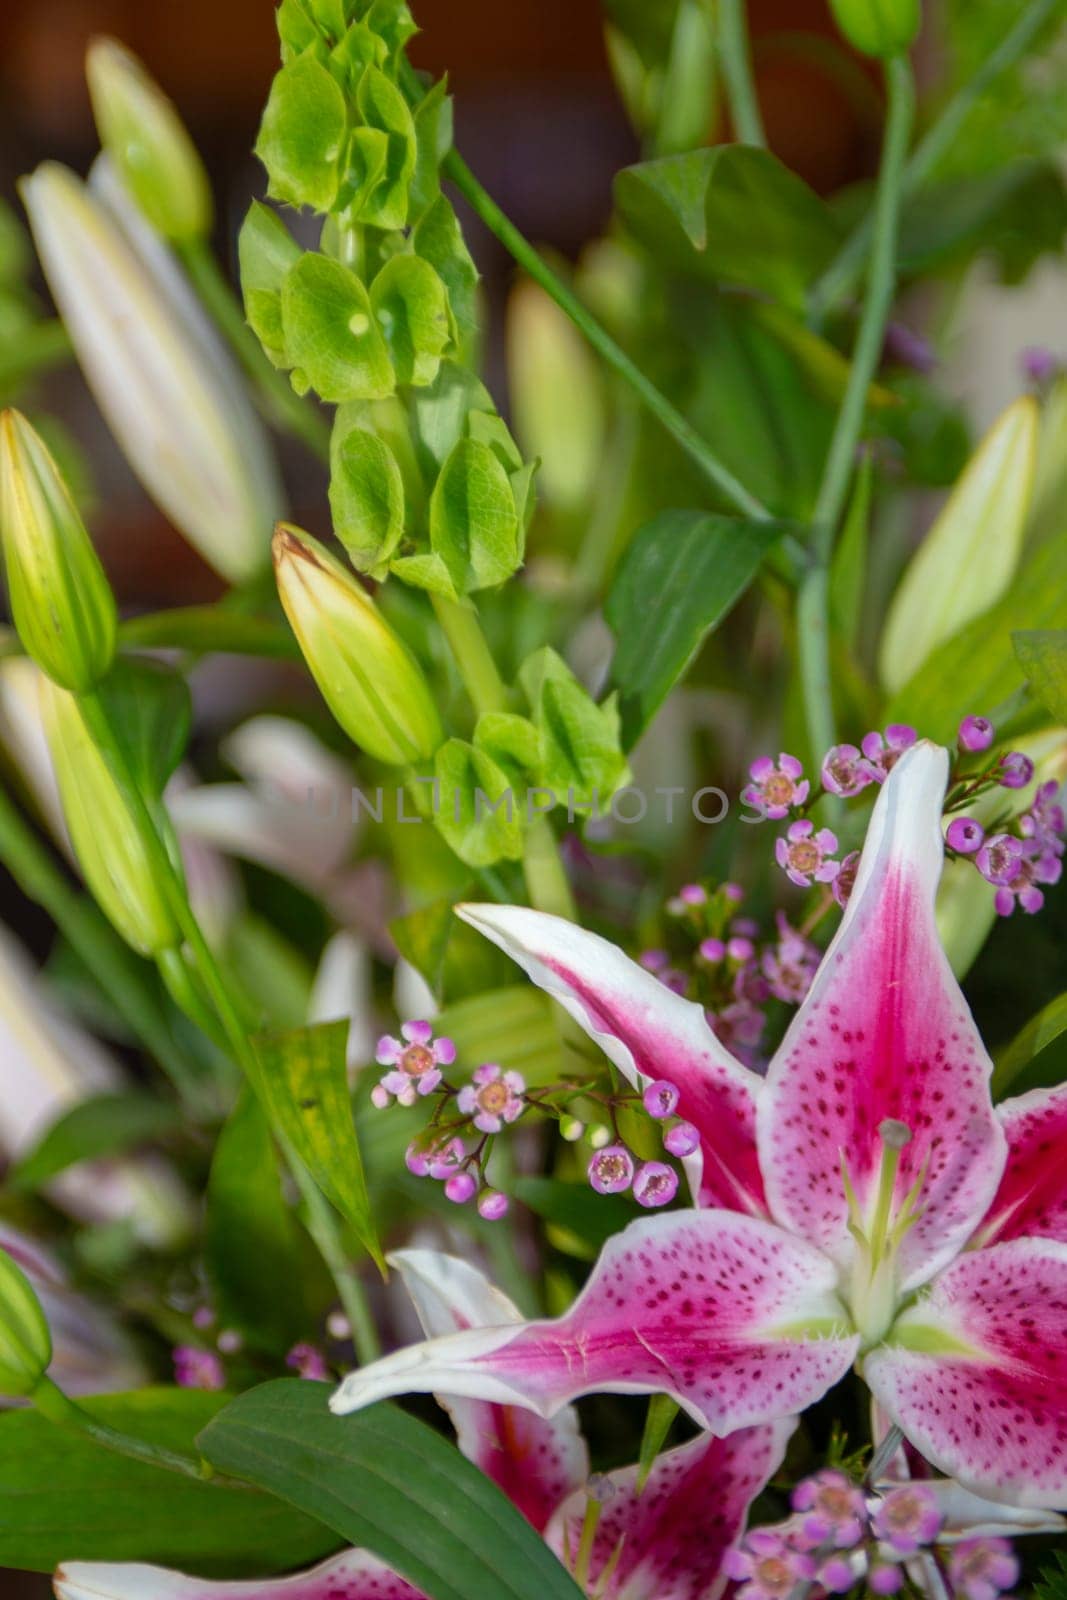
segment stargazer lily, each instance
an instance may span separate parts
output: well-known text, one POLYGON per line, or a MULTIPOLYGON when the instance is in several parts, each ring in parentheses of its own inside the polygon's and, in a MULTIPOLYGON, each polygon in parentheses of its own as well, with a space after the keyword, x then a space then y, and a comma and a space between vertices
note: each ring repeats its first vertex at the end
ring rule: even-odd
POLYGON ((522 909, 472 905, 462 912, 566 1007, 633 1085, 668 1079, 681 1091, 678 1112, 701 1132, 689 1173, 699 1208, 637 1221, 608 1243, 575 1305, 560 1319, 471 1331, 404 1350, 347 1377, 331 1403, 342 1414, 396 1393, 437 1389, 530 1408, 547 1417, 582 1393, 668 1392, 705 1428, 720 1436, 806 1408, 857 1364, 877 1401, 924 1457, 977 1493, 1023 1505, 1067 1506, 1067 1169, 1055 1153, 1067 1134, 1067 1087, 992 1106, 989 1059, 936 935, 934 899, 943 857, 941 822, 948 753, 924 741, 899 758, 878 797, 848 910, 763 1081, 740 1066, 710 1032, 700 1007, 676 996, 605 941, 551 917, 522 909))
MULTIPOLYGON (((573 1408, 563 1405, 551 1420, 495 1402, 446 1396, 438 1397, 450 1413, 462 1452, 505 1491, 566 1565, 590 1600, 716 1600, 726 1586, 722 1559, 741 1534, 751 1502, 781 1464, 794 1419, 741 1431, 725 1440, 707 1432, 659 1457, 641 1491, 635 1466, 607 1474, 590 1483, 588 1453, 573 1408)), ((425 1600, 423 1593, 368 1552, 349 1549, 306 1573, 280 1579, 233 1582, 203 1581, 148 1566, 69 1562, 60 1567, 54 1582, 58 1600, 340 1600, 425 1600)), ((434 1251, 410 1250, 389 1257, 402 1277, 426 1332, 435 1337, 492 1324, 521 1328, 519 1311, 466 1262, 434 1251)))

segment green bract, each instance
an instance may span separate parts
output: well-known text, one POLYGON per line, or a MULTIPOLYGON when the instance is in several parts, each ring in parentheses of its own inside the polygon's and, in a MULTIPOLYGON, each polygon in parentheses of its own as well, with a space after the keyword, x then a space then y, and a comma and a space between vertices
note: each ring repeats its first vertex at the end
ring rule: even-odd
POLYGON ((433 381, 440 367, 440 358, 450 341, 447 292, 441 278, 427 262, 414 255, 395 256, 383 266, 371 285, 370 302, 389 349, 398 384, 425 386, 433 381))
POLYGON ((341 90, 329 72, 312 54, 300 56, 282 69, 273 82, 255 150, 266 167, 269 179, 268 194, 273 198, 322 211, 330 210, 338 194, 342 158, 348 127, 345 101, 341 90))
POLYGON ((466 593, 504 582, 520 567, 523 556, 524 532, 507 472, 490 446, 472 438, 457 442, 444 464, 431 497, 429 527, 432 551, 442 559, 458 591, 466 593))
POLYGON ((553 648, 546 646, 527 659, 519 674, 539 737, 540 781, 560 802, 568 798, 578 803, 604 806, 629 773, 621 747, 619 714, 615 695, 598 706, 553 648))
POLYGON ((6 1249, 0 1248, 0 1395, 9 1398, 23 1397, 30 1394, 44 1375, 52 1359, 52 1343, 47 1320, 29 1280, 6 1249))
POLYGON ((333 444, 330 504, 334 528, 356 567, 378 576, 399 542, 404 530, 404 486, 398 462, 381 436, 356 426, 333 444))
POLYGON ((280 367, 289 367, 282 316, 281 290, 287 273, 300 260, 302 252, 281 219, 262 202, 254 201, 241 228, 238 243, 241 278, 247 319, 273 364, 280 367))
POLYGON ((282 324, 288 357, 294 365, 294 385, 313 388, 322 399, 334 402, 378 398, 391 393, 396 383, 389 355, 366 289, 357 275, 341 263, 324 255, 306 254, 292 267, 283 282, 281 300, 282 324))
POLYGON ((437 786, 435 821, 442 835, 462 862, 473 867, 489 866, 501 860, 520 860, 523 853, 523 801, 510 782, 507 774, 486 751, 459 739, 451 739, 438 750, 433 768, 437 786))

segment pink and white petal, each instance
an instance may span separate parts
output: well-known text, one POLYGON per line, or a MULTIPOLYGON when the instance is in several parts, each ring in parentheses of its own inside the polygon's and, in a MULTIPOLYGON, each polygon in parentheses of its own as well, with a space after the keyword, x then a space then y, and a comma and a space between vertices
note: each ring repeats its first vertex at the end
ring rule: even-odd
POLYGON ((1054 1509, 1067 1506, 1067 1245, 1049 1240, 1022 1238, 962 1255, 934 1280, 928 1292, 898 1318, 885 1343, 864 1357, 864 1376, 876 1398, 925 1458, 979 1495, 1020 1505, 1054 1509))
POLYGON ((968 1490, 951 1478, 929 1480, 928 1486, 937 1499, 943 1520, 939 1543, 951 1544, 975 1537, 1008 1538, 1030 1535, 1063 1533, 1067 1528, 1067 1519, 1055 1512, 1032 1507, 1013 1506, 987 1499, 968 1490))
POLYGON ((512 957, 540 987, 560 1002, 635 1088, 642 1089, 652 1081, 666 1078, 680 1090, 679 1114, 699 1129, 702 1147, 684 1163, 698 1203, 766 1215, 755 1143, 755 1104, 762 1081, 732 1057, 711 1031, 702 1007, 677 995, 607 941, 560 918, 519 907, 466 905, 457 907, 457 913, 512 957))
POLYGON ((228 1581, 197 1579, 151 1565, 71 1562, 62 1564, 53 1578, 57 1600, 425 1600, 423 1594, 369 1553, 350 1549, 301 1574, 281 1578, 228 1581))
POLYGON ((841 1164, 844 1159, 863 1212, 873 1209, 883 1151, 878 1129, 886 1118, 903 1122, 913 1135, 901 1156, 895 1191, 898 1207, 921 1173, 920 1215, 903 1239, 898 1258, 903 1289, 915 1289, 958 1252, 984 1215, 1002 1173, 1007 1143, 992 1106, 989 1087, 991 1063, 938 939, 934 918, 934 900, 942 862, 941 808, 948 768, 947 752, 923 740, 899 759, 878 795, 853 890, 842 923, 769 1069, 757 1116, 760 1159, 774 1219, 827 1251, 845 1269, 858 1249, 851 1234, 841 1164))
POLYGON ((724 1211, 682 1211, 636 1221, 608 1242, 576 1304, 560 1319, 468 1331, 402 1350, 347 1376, 329 1404, 342 1415, 387 1397, 412 1392, 438 1392, 526 1407, 548 1418, 577 1397, 594 1392, 671 1394, 701 1426, 719 1435, 798 1412, 824 1394, 849 1369, 859 1345, 836 1295, 837 1272, 827 1257, 767 1222, 724 1211))
POLYGON ((1067 1085, 1052 1090, 1038 1089, 1004 1102, 996 1109, 1008 1140, 1008 1160, 996 1195, 978 1232, 984 1244, 1024 1236, 1043 1236, 1067 1242, 1067 1167, 1062 1156, 1067 1147, 1067 1085))
MULTIPOLYGON (((438 1393, 435 1397, 451 1416, 460 1450, 507 1494, 538 1531, 543 1531, 550 1515, 565 1497, 587 1480, 590 1462, 574 1408, 566 1405, 550 1420, 528 1410, 438 1393)), ((388 1259, 400 1274, 426 1333, 431 1339, 468 1328, 522 1322, 520 1311, 474 1267, 459 1258, 428 1250, 408 1250, 392 1253, 388 1259)))
MULTIPOLYGON (((725 1553, 743 1533, 750 1505, 780 1465, 795 1424, 792 1418, 761 1427, 741 1430, 723 1439, 707 1433, 658 1457, 642 1491, 637 1488, 638 1467, 630 1467, 605 1475, 608 1492, 604 1495, 589 1567, 590 1591, 605 1600, 715 1600, 727 1583, 720 1571, 725 1553), (597 1585, 622 1545, 607 1588, 597 1585)), ((588 1495, 580 1490, 559 1507, 546 1533, 546 1541, 561 1558, 578 1550, 588 1495)))

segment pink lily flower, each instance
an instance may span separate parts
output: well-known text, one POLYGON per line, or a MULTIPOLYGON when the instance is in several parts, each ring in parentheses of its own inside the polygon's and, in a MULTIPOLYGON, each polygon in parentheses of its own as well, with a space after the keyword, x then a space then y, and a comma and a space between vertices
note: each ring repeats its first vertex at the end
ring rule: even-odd
POLYGON ((471 1331, 398 1352, 346 1378, 331 1403, 342 1414, 396 1393, 437 1389, 529 1407, 545 1416, 586 1392, 667 1392, 703 1427, 721 1436, 805 1409, 858 1364, 873 1396, 927 1460, 978 1493, 1019 1505, 1067 1505, 1067 1169, 1054 1153, 1067 1137, 1067 1089, 1036 1092, 994 1109, 989 1086, 991 1064, 937 937, 933 905, 943 857, 941 813, 949 756, 924 741, 899 754, 879 794, 853 890, 837 934, 763 1081, 737 1064, 711 1031, 700 1008, 672 994, 605 941, 559 920, 523 909, 473 905, 462 914, 516 959, 578 1021, 635 1087, 665 1077, 680 1089, 678 1112, 700 1132, 701 1145, 685 1162, 698 1208, 640 1220, 609 1241, 575 1305, 560 1319, 471 1331))
MULTIPOLYGON (((792 1419, 738 1433, 726 1441, 706 1433, 659 1457, 640 1493, 635 1466, 604 1475, 594 1487, 589 1480, 588 1454, 574 1409, 564 1405, 550 1421, 506 1405, 445 1395, 438 1398, 451 1415, 460 1449, 506 1493, 596 1600, 711 1600, 725 1588, 724 1559, 743 1531, 749 1505, 780 1465, 794 1424, 792 1419), (590 1497, 602 1505, 591 1551, 579 1558, 582 1529, 590 1497)), ((231 1582, 205 1581, 143 1565, 70 1562, 61 1566, 54 1579, 57 1600, 340 1600, 426 1600, 422 1593, 368 1552, 349 1549, 303 1574, 278 1579, 231 1582)), ((519 1311, 475 1269, 461 1260, 432 1251, 410 1250, 391 1256, 429 1336, 446 1336, 491 1323, 522 1327, 519 1311)))

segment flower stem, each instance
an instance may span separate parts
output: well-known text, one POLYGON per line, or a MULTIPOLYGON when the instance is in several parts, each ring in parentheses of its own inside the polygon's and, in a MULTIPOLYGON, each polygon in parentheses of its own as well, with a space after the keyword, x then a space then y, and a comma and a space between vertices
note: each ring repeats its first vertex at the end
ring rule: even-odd
POLYGON ((731 116, 737 138, 744 144, 760 147, 766 147, 766 138, 753 79, 745 0, 718 0, 718 28, 720 60, 730 106, 731 116))
POLYGON ((330 454, 330 426, 310 402, 296 394, 285 375, 273 367, 245 319, 234 292, 206 243, 200 239, 192 239, 177 247, 180 258, 197 294, 225 337, 254 389, 261 411, 269 422, 298 438, 323 461, 328 463, 330 454))
MULTIPOLYGON (((1017 63, 1041 28, 1054 16, 1062 0, 1032 0, 976 72, 964 81, 916 146, 902 176, 902 192, 907 197, 915 192, 957 137, 970 111, 996 78, 1017 63)), ((868 213, 851 233, 836 257, 815 285, 809 301, 810 320, 817 328, 836 305, 852 290, 872 246, 875 230, 874 213, 868 213)))
POLYGON ((74 1428, 115 1453, 203 1482, 215 1475, 209 1464, 115 1429, 95 1418, 67 1395, 46 1375, 40 1381, 31 1396, 32 1402, 41 1414, 60 1426, 74 1428))

